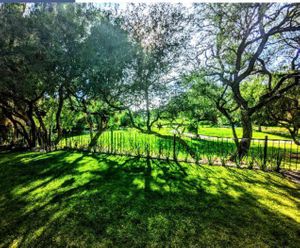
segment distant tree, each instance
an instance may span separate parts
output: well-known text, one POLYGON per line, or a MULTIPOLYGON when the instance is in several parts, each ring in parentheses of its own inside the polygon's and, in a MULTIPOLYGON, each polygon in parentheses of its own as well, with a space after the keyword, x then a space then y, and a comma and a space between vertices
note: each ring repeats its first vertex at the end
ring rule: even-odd
POLYGON ((185 126, 184 120, 187 119, 189 124, 189 127, 193 129, 198 137, 198 127, 201 121, 208 121, 212 123, 216 123, 218 118, 216 109, 213 101, 208 97, 204 96, 200 96, 198 91, 193 91, 195 90, 191 89, 187 91, 171 98, 166 107, 163 117, 171 121, 171 125, 176 129, 180 127, 185 126))
POLYGON ((289 92, 282 97, 278 99, 264 107, 264 111, 269 117, 269 118, 288 130, 295 144, 300 145, 300 139, 299 135, 300 125, 300 86, 292 91, 289 92))
POLYGON ((128 91, 123 96, 123 101, 127 107, 133 126, 143 132, 153 132, 152 127, 160 118, 162 106, 166 104, 172 91, 172 87, 174 76, 179 74, 174 69, 179 62, 183 46, 187 40, 189 33, 186 28, 188 21, 188 16, 183 6, 179 4, 176 5, 164 3, 159 4, 129 4, 125 10, 115 15, 123 29, 127 31, 133 43, 137 44, 138 49, 133 67, 128 72, 126 80, 128 83, 128 91), (139 125, 136 122, 138 117, 138 113, 142 115, 143 124, 139 125))
POLYGON ((89 145, 90 148, 94 146, 100 136, 109 126, 109 119, 114 116, 116 111, 124 110, 124 104, 119 100, 123 99, 120 97, 127 89, 124 81, 125 73, 132 65, 135 54, 135 48, 129 41, 127 33, 122 30, 119 25, 110 23, 107 19, 103 18, 90 28, 90 34, 85 42, 80 55, 81 59, 80 63, 84 69, 82 73, 81 80, 74 89, 72 94, 79 103, 81 111, 85 112, 90 128, 91 141, 89 145), (92 132, 95 125, 96 132, 92 132))
POLYGON ((213 112, 215 117, 217 111, 224 116, 229 124, 231 128, 234 140, 237 148, 239 144, 239 141, 236 130, 236 126, 240 123, 239 112, 239 107, 234 101, 232 93, 226 88, 225 89, 217 82, 212 81, 208 78, 202 73, 194 73, 186 77, 186 81, 190 84, 190 86, 194 93, 195 97, 194 96, 195 101, 199 101, 200 103, 204 101, 208 101, 210 106, 209 111, 213 112))

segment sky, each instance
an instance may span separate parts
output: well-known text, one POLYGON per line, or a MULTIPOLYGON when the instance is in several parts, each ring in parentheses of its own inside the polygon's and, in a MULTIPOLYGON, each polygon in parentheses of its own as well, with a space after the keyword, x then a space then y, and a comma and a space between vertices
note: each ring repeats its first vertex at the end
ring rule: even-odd
POLYGON ((300 2, 300 0, 295 0, 291 1, 281 0, 229 0, 231 1, 225 0, 180 0, 146 0, 148 1, 142 0, 123 0, 115 1, 117 0, 112 1, 104 0, 75 0, 75 2, 81 3, 85 2, 104 3, 109 3, 107 2, 114 3, 120 3, 124 4, 129 3, 149 3, 147 4, 156 3, 166 2, 171 3, 182 3, 186 5, 192 5, 192 3, 243 3, 243 2, 247 3, 251 3, 255 2, 260 3, 266 3, 275 2, 279 3, 288 2, 300 2))

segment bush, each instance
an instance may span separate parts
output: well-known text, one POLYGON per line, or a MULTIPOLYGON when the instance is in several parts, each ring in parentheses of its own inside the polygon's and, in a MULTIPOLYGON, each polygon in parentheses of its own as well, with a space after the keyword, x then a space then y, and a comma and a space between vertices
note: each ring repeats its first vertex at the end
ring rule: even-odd
POLYGON ((189 124, 188 124, 187 128, 188 132, 197 133, 197 124, 195 123, 191 123, 189 124))
POLYGON ((120 120, 120 127, 127 127, 131 125, 130 116, 129 118, 128 114, 124 114, 120 117, 119 122, 120 120))
POLYGON ((77 121, 75 126, 73 127, 72 128, 71 133, 74 134, 79 134, 83 133, 83 132, 85 129, 86 121, 84 117, 82 118, 77 121))

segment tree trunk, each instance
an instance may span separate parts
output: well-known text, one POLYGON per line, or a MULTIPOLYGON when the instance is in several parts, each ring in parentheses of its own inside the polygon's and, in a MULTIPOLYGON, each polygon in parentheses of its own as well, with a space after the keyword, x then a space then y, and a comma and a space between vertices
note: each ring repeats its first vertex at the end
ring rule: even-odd
POLYGON ((298 138, 298 132, 294 131, 290 129, 289 130, 290 134, 293 140, 296 145, 300 146, 300 140, 298 138))
POLYGON ((239 145, 239 140, 236 132, 235 125, 232 121, 230 124, 231 124, 232 134, 233 132, 233 137, 235 144, 238 149, 239 145))
POLYGON ((151 131, 150 118, 151 120, 150 106, 149 99, 148 90, 149 89, 145 90, 146 106, 146 122, 147 132, 150 133, 151 131))
POLYGON ((225 108, 218 104, 216 106, 219 111, 226 117, 230 124, 232 131, 234 141, 237 148, 238 148, 239 144, 238 138, 235 128, 235 123, 229 113, 225 108))
POLYGON ((62 85, 59 90, 59 99, 58 108, 56 114, 56 123, 57 137, 55 141, 56 146, 62 138, 62 130, 60 122, 62 109, 63 108, 64 98, 63 94, 64 94, 62 85))
POLYGON ((250 147, 252 136, 253 131, 252 127, 251 116, 247 111, 243 110, 241 112, 241 121, 243 132, 242 138, 240 142, 239 143, 236 154, 235 153, 235 158, 241 159, 247 154, 250 147))
POLYGON ((51 143, 52 135, 51 137, 52 131, 52 125, 50 124, 48 135, 48 140, 50 149, 51 151, 52 145, 52 141, 51 143))
POLYGON ((93 139, 93 123, 91 117, 91 116, 88 112, 87 115, 86 119, 88 123, 89 127, 89 130, 90 138, 93 139))
POLYGON ((95 146, 96 146, 98 140, 101 135, 104 131, 104 129, 100 129, 102 128, 99 129, 98 128, 96 133, 92 138, 88 146, 89 150, 90 149, 95 146))
POLYGON ((97 130, 96 134, 92 137, 90 142, 88 146, 89 149, 94 148, 92 147, 96 146, 98 140, 102 133, 106 130, 108 121, 108 119, 100 117, 95 117, 98 118, 97 130))
POLYGON ((258 126, 258 132, 262 132, 262 127, 260 123, 258 126))
POLYGON ((41 135, 42 142, 44 146, 44 149, 47 151, 51 150, 50 149, 50 145, 51 145, 49 140, 48 139, 48 132, 44 122, 41 115, 40 114, 38 110, 36 110, 36 115, 40 124, 42 130, 41 135))
POLYGON ((27 113, 29 121, 30 121, 30 128, 31 128, 30 132, 31 130, 30 134, 31 132, 30 139, 30 148, 35 148, 36 146, 36 142, 37 136, 36 138, 37 133, 36 126, 35 122, 33 118, 33 106, 32 102, 29 106, 29 109, 27 113))
POLYGON ((28 145, 29 148, 31 141, 29 135, 26 130, 24 126, 18 121, 14 119, 11 115, 9 117, 7 114, 8 119, 12 122, 15 130, 19 131, 22 136, 23 136, 26 141, 28 145), (18 125, 20 126, 21 130, 18 129, 18 125))

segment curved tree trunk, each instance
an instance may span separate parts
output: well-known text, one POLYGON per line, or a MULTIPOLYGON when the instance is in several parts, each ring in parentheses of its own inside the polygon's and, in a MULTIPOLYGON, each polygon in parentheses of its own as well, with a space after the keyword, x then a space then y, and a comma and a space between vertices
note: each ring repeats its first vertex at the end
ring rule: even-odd
POLYGON ((295 131, 290 129, 291 128, 288 129, 293 140, 296 145, 300 146, 300 139, 298 139, 298 132, 295 131))
POLYGON ((92 137, 90 142, 88 146, 89 149, 94 148, 92 147, 96 146, 98 140, 101 135, 107 128, 108 121, 109 119, 105 116, 98 116, 97 119, 98 124, 97 125, 97 130, 96 134, 92 137))
POLYGON ((104 131, 106 129, 99 128, 101 129, 98 129, 96 133, 92 138, 88 146, 89 150, 90 149, 95 146, 96 146, 98 140, 101 135, 104 131))
POLYGON ((7 115, 8 119, 13 123, 14 129, 18 131, 23 136, 26 141, 28 145, 29 148, 31 141, 29 135, 26 130, 24 126, 24 125, 20 124, 22 123, 18 121, 13 118, 12 115, 7 115), (18 126, 20 126, 21 130, 19 130, 18 126))

